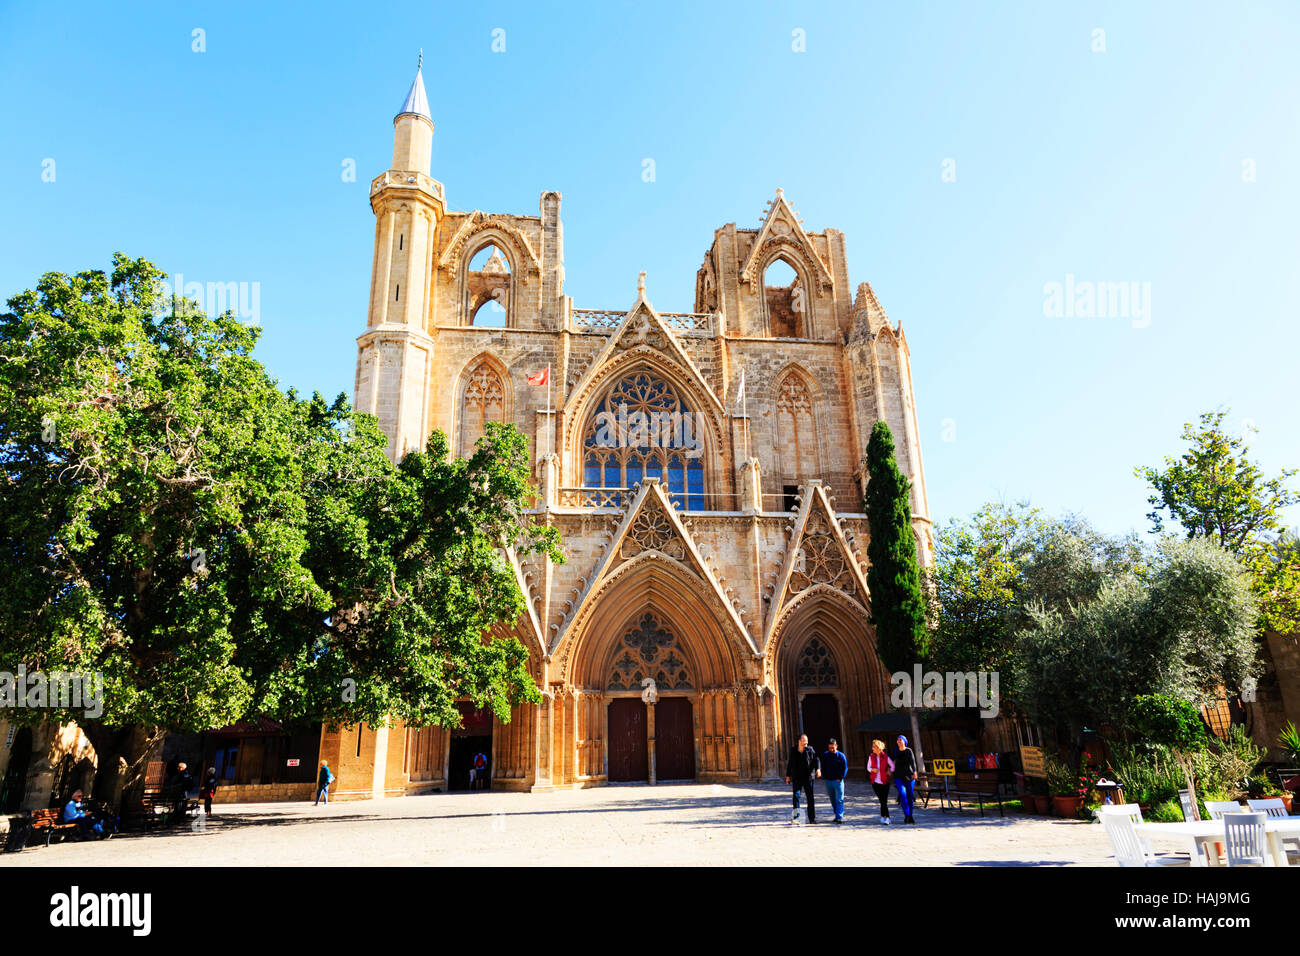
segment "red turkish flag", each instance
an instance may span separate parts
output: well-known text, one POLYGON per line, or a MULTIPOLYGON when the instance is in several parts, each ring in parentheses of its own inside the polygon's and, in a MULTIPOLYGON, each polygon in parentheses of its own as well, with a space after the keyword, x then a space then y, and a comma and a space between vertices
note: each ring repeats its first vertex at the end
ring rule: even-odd
POLYGON ((527 376, 527 383, 532 386, 545 386, 549 385, 549 378, 550 366, 549 366, 535 374, 527 376))

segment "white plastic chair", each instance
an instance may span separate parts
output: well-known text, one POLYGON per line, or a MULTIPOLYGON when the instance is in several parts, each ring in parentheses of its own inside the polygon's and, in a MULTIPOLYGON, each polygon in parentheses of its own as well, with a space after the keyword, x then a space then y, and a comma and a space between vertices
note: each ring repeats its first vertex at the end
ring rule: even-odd
POLYGON ((1226 853, 1229 866, 1266 866, 1268 852, 1265 825, 1266 815, 1262 813, 1229 813, 1224 815, 1226 853))
MULTIPOLYGON (((1263 813, 1270 818, 1287 818, 1289 815, 1282 800, 1278 798, 1266 798, 1262 799, 1248 799, 1247 803, 1251 811, 1263 813)), ((1300 837, 1294 836, 1283 836, 1282 841, 1288 856, 1288 862, 1293 864, 1297 862, 1296 857, 1300 857, 1300 837)))
POLYGON ((1126 812, 1103 812, 1098 815, 1111 845, 1118 865, 1122 867, 1145 867, 1188 866, 1190 861, 1182 857, 1159 857, 1152 854, 1137 831, 1133 817, 1126 812))
POLYGON ((1260 812, 1271 818, 1288 817, 1285 806, 1282 800, 1278 798, 1267 798, 1265 799, 1248 799, 1247 804, 1251 812, 1260 812))
MULTIPOLYGON (((1142 816, 1140 806, 1134 802, 1126 804, 1104 804, 1096 808, 1095 813, 1099 818, 1104 814, 1118 814, 1128 817, 1136 825, 1144 822, 1142 816)), ((1143 847, 1144 852, 1148 855, 1154 855, 1149 842, 1143 834, 1137 832, 1137 836, 1143 847)))
POLYGON ((1211 820, 1217 821, 1222 819, 1225 814, 1243 812, 1241 804, 1236 801, 1206 801, 1205 806, 1211 820))

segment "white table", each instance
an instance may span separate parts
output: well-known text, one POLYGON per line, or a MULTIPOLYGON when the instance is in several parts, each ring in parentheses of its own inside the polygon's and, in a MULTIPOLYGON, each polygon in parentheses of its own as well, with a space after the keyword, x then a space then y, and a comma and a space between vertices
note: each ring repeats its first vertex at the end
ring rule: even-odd
MULTIPOLYGON (((1138 832, 1148 838, 1168 838, 1175 839, 1190 847, 1192 866, 1219 866, 1219 854, 1214 844, 1225 842, 1225 826, 1222 820, 1188 821, 1172 823, 1143 823, 1136 826, 1138 832)), ((1287 867, 1288 863, 1283 844, 1283 837, 1300 837, 1300 817, 1265 818, 1265 827, 1269 851, 1274 865, 1287 867)))

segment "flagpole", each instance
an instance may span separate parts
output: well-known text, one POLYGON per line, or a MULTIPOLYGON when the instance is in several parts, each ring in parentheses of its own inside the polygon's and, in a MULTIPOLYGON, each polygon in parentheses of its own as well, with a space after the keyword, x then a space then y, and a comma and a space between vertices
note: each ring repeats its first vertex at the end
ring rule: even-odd
POLYGON ((750 448, 750 426, 747 411, 747 396, 742 389, 742 416, 745 424, 746 450, 746 463, 750 458, 751 453, 750 448))
POLYGON ((553 453, 554 443, 554 422, 552 421, 551 394, 550 364, 548 364, 546 372, 547 385, 548 439, 548 447, 550 452, 553 453))

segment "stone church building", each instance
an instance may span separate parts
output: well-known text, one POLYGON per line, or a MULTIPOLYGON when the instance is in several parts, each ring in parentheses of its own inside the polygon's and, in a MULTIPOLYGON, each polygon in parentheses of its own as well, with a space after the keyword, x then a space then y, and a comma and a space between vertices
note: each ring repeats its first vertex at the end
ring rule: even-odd
POLYGON ((864 452, 873 422, 883 418, 893 430, 900 466, 913 482, 912 517, 922 562, 928 562, 932 544, 907 342, 866 283, 850 285, 843 233, 807 230, 779 188, 752 228, 728 224, 715 230, 696 277, 692 312, 666 312, 652 305, 642 276, 619 308, 577 308, 566 292, 560 194, 543 191, 536 215, 454 210, 430 169, 434 125, 419 72, 395 122, 393 165, 369 187, 376 227, 367 325, 358 340, 355 406, 378 417, 396 459, 441 429, 459 454, 470 453, 488 421, 512 421, 530 438, 536 464, 537 514, 561 531, 566 564, 510 555, 529 610, 508 628, 529 648, 543 704, 519 706, 508 723, 467 711, 465 728, 352 728, 322 735, 320 756, 337 769, 343 794, 397 794, 465 785, 472 750, 489 752, 492 788, 543 789, 632 781, 749 781, 782 777, 785 753, 802 728, 819 745, 836 735, 857 772, 866 758, 855 726, 887 708, 888 677, 875 652, 865 579, 864 452))

